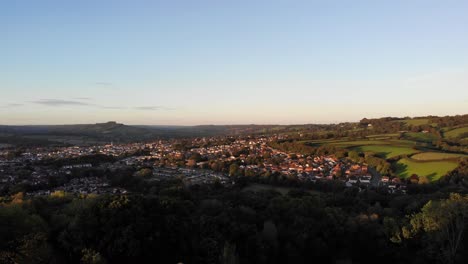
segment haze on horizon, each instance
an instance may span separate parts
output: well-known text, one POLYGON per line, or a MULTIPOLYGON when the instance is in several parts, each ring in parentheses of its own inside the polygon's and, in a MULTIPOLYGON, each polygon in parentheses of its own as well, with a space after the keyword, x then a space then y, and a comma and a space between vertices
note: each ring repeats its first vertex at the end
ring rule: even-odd
POLYGON ((90 1, 30 1, 1 1, 0 6, 0 124, 61 124, 94 123, 112 120, 126 124, 173 125, 220 124, 278 124, 329 123, 358 120, 365 117, 468 114, 468 1, 240 1, 90 1))

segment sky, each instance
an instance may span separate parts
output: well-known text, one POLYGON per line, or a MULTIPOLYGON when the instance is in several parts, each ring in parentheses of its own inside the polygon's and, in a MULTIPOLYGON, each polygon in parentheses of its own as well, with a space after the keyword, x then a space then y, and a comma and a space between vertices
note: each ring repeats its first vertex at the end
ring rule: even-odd
POLYGON ((468 114, 468 1, 396 0, 389 1, 237 0, 169 0, 165 1, 71 0, 26 0, 10 1, 0 1, 0 124, 11 125, 40 124, 71 124, 115 121, 127 124, 166 125, 231 124, 295 124, 357 121, 365 117, 441 115, 468 114))

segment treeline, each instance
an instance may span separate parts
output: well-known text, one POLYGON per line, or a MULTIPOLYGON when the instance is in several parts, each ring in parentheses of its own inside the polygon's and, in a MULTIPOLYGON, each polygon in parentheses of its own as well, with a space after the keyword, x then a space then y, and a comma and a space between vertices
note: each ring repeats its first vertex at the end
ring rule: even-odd
POLYGON ((456 248, 448 247, 448 238, 443 236, 446 224, 459 219, 447 218, 441 222, 440 217, 465 216, 465 211, 446 211, 460 208, 465 210, 467 202, 464 196, 448 196, 454 192, 468 194, 468 161, 464 160, 454 172, 434 184, 408 185, 408 195, 391 195, 383 188, 360 190, 356 187, 346 188, 341 182, 327 181, 315 183, 303 183, 277 174, 235 178, 236 187, 227 188, 218 184, 186 187, 183 178, 159 182, 146 180, 138 175, 136 168, 129 168, 112 171, 108 170, 89 169, 74 171, 70 177, 106 177, 113 186, 126 188, 134 194, 123 196, 73 196, 58 191, 47 197, 25 198, 20 192, 0 199, 0 263, 239 263, 367 263, 371 262, 388 263, 443 263, 445 253, 450 259, 450 263, 465 263, 468 258, 468 239, 461 228, 461 239, 456 248), (247 191, 243 188, 255 183, 261 183, 291 189, 287 195, 272 191, 247 191), (418 224, 421 220, 425 224, 433 222, 437 224, 428 233, 418 224))
MULTIPOLYGON (((401 233, 411 227, 406 216, 418 214, 423 206, 431 200, 449 199, 449 193, 444 191, 402 196, 392 195, 378 189, 359 192, 358 188, 338 189, 330 188, 326 192, 292 189, 286 196, 274 191, 242 191, 241 186, 227 189, 219 184, 187 187, 180 181, 175 180, 168 182, 137 184, 132 187, 140 189, 141 194, 122 196, 85 196, 75 197, 62 193, 55 193, 50 196, 28 199, 19 194, 5 198, 0 203, 0 263, 239 263, 434 263, 438 261, 438 253, 446 249, 444 239, 435 236, 439 229, 428 232, 412 229, 412 233, 401 233), (421 242, 430 238, 429 244, 421 242)), ((450 263, 466 263, 468 242, 464 234, 450 263)), ((421 215, 430 219, 430 215, 421 215)))

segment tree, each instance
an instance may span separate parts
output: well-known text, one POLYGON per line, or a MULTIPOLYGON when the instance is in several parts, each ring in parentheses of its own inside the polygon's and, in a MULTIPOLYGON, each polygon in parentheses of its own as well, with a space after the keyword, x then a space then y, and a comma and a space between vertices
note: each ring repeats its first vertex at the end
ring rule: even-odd
POLYGON ((450 194, 450 198, 439 201, 430 201, 424 205, 420 213, 415 214, 410 217, 410 226, 403 229, 403 236, 406 238, 411 238, 422 233, 430 238, 430 242, 437 242, 442 253, 442 258, 441 260, 447 263, 454 263, 456 258, 457 253, 463 239, 466 221, 468 220, 468 196, 464 196, 460 194, 450 194))
POLYGON ((191 167, 195 167, 197 165, 197 161, 194 159, 189 159, 187 163, 187 166, 191 167))
POLYGON ((238 176, 240 172, 239 166, 235 163, 234 163, 230 165, 229 170, 229 174, 231 177, 234 176, 238 176))
POLYGON ((239 263, 238 257, 236 253, 236 245, 232 243, 226 242, 225 243, 223 251, 221 264, 222 263, 225 264, 235 264, 239 263))
POLYGON ((95 252, 94 250, 90 249, 83 249, 82 252, 83 255, 81 259, 81 263, 86 264, 102 264, 106 263, 104 259, 102 257, 99 252, 95 252))
POLYGON ((348 152, 348 156, 351 160, 356 161, 358 161, 360 157, 359 158, 359 153, 355 151, 350 151, 348 152))
POLYGON ((430 182, 430 181, 427 176, 420 176, 419 179, 418 183, 421 184, 429 184, 430 182))
POLYGON ((144 168, 139 171, 138 171, 136 175, 139 177, 141 177, 145 178, 149 177, 153 175, 153 171, 151 169, 147 168, 144 168))

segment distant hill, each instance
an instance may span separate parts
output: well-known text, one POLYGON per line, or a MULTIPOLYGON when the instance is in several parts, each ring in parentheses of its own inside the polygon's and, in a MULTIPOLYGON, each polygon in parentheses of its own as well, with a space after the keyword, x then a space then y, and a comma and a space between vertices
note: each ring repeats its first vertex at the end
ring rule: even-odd
POLYGON ((287 126, 267 125, 233 125, 221 126, 211 125, 189 126, 131 126, 118 123, 112 122, 92 124, 58 125, 0 126, 0 143, 22 146, 70 145, 82 145, 115 142, 120 143, 172 138, 182 138, 226 135, 252 134, 276 131, 278 127, 285 127, 287 126))
POLYGON ((78 145, 90 143, 119 142, 127 142, 148 140, 157 138, 157 133, 151 129, 129 126, 115 122, 109 122, 105 123, 89 124, 67 125, 35 126, 0 126, 0 143, 7 143, 15 145, 23 145, 21 141, 26 141, 28 145, 47 145, 45 142, 52 144, 76 144, 78 145))
POLYGON ((289 126, 273 125, 255 125, 208 125, 186 126, 138 126, 138 127, 150 129, 154 132, 161 136, 180 137, 204 137, 208 136, 229 135, 255 134, 262 133, 266 133, 275 131, 279 128, 285 128, 289 126))
POLYGON ((466 128, 468 124, 468 115, 440 117, 432 116, 412 118, 403 118, 389 117, 373 119, 363 119, 359 122, 351 123, 329 124, 279 125, 209 125, 187 126, 131 126, 113 122, 90 124, 64 125, 20 126, 0 126, 0 144, 6 144, 30 146, 35 145, 39 146, 59 144, 72 145, 95 144, 115 142, 120 143, 172 138, 206 137, 210 136, 233 135, 279 134, 300 140, 305 139, 317 139, 337 137, 344 137, 357 133, 359 137, 375 134, 397 133, 403 131, 419 132, 423 130, 430 131, 433 136, 426 134, 406 134, 407 137, 413 136, 422 142, 433 142, 436 138, 438 131, 445 140, 452 145, 468 145, 466 128))
POLYGON ((110 140, 108 139, 122 141, 148 139, 154 137, 154 135, 152 131, 148 129, 137 127, 129 126, 122 124, 114 122, 109 122, 105 123, 90 124, 80 125, 72 125, 54 126, 50 126, 46 127, 45 133, 53 135, 64 135, 87 136, 99 139, 110 140))

